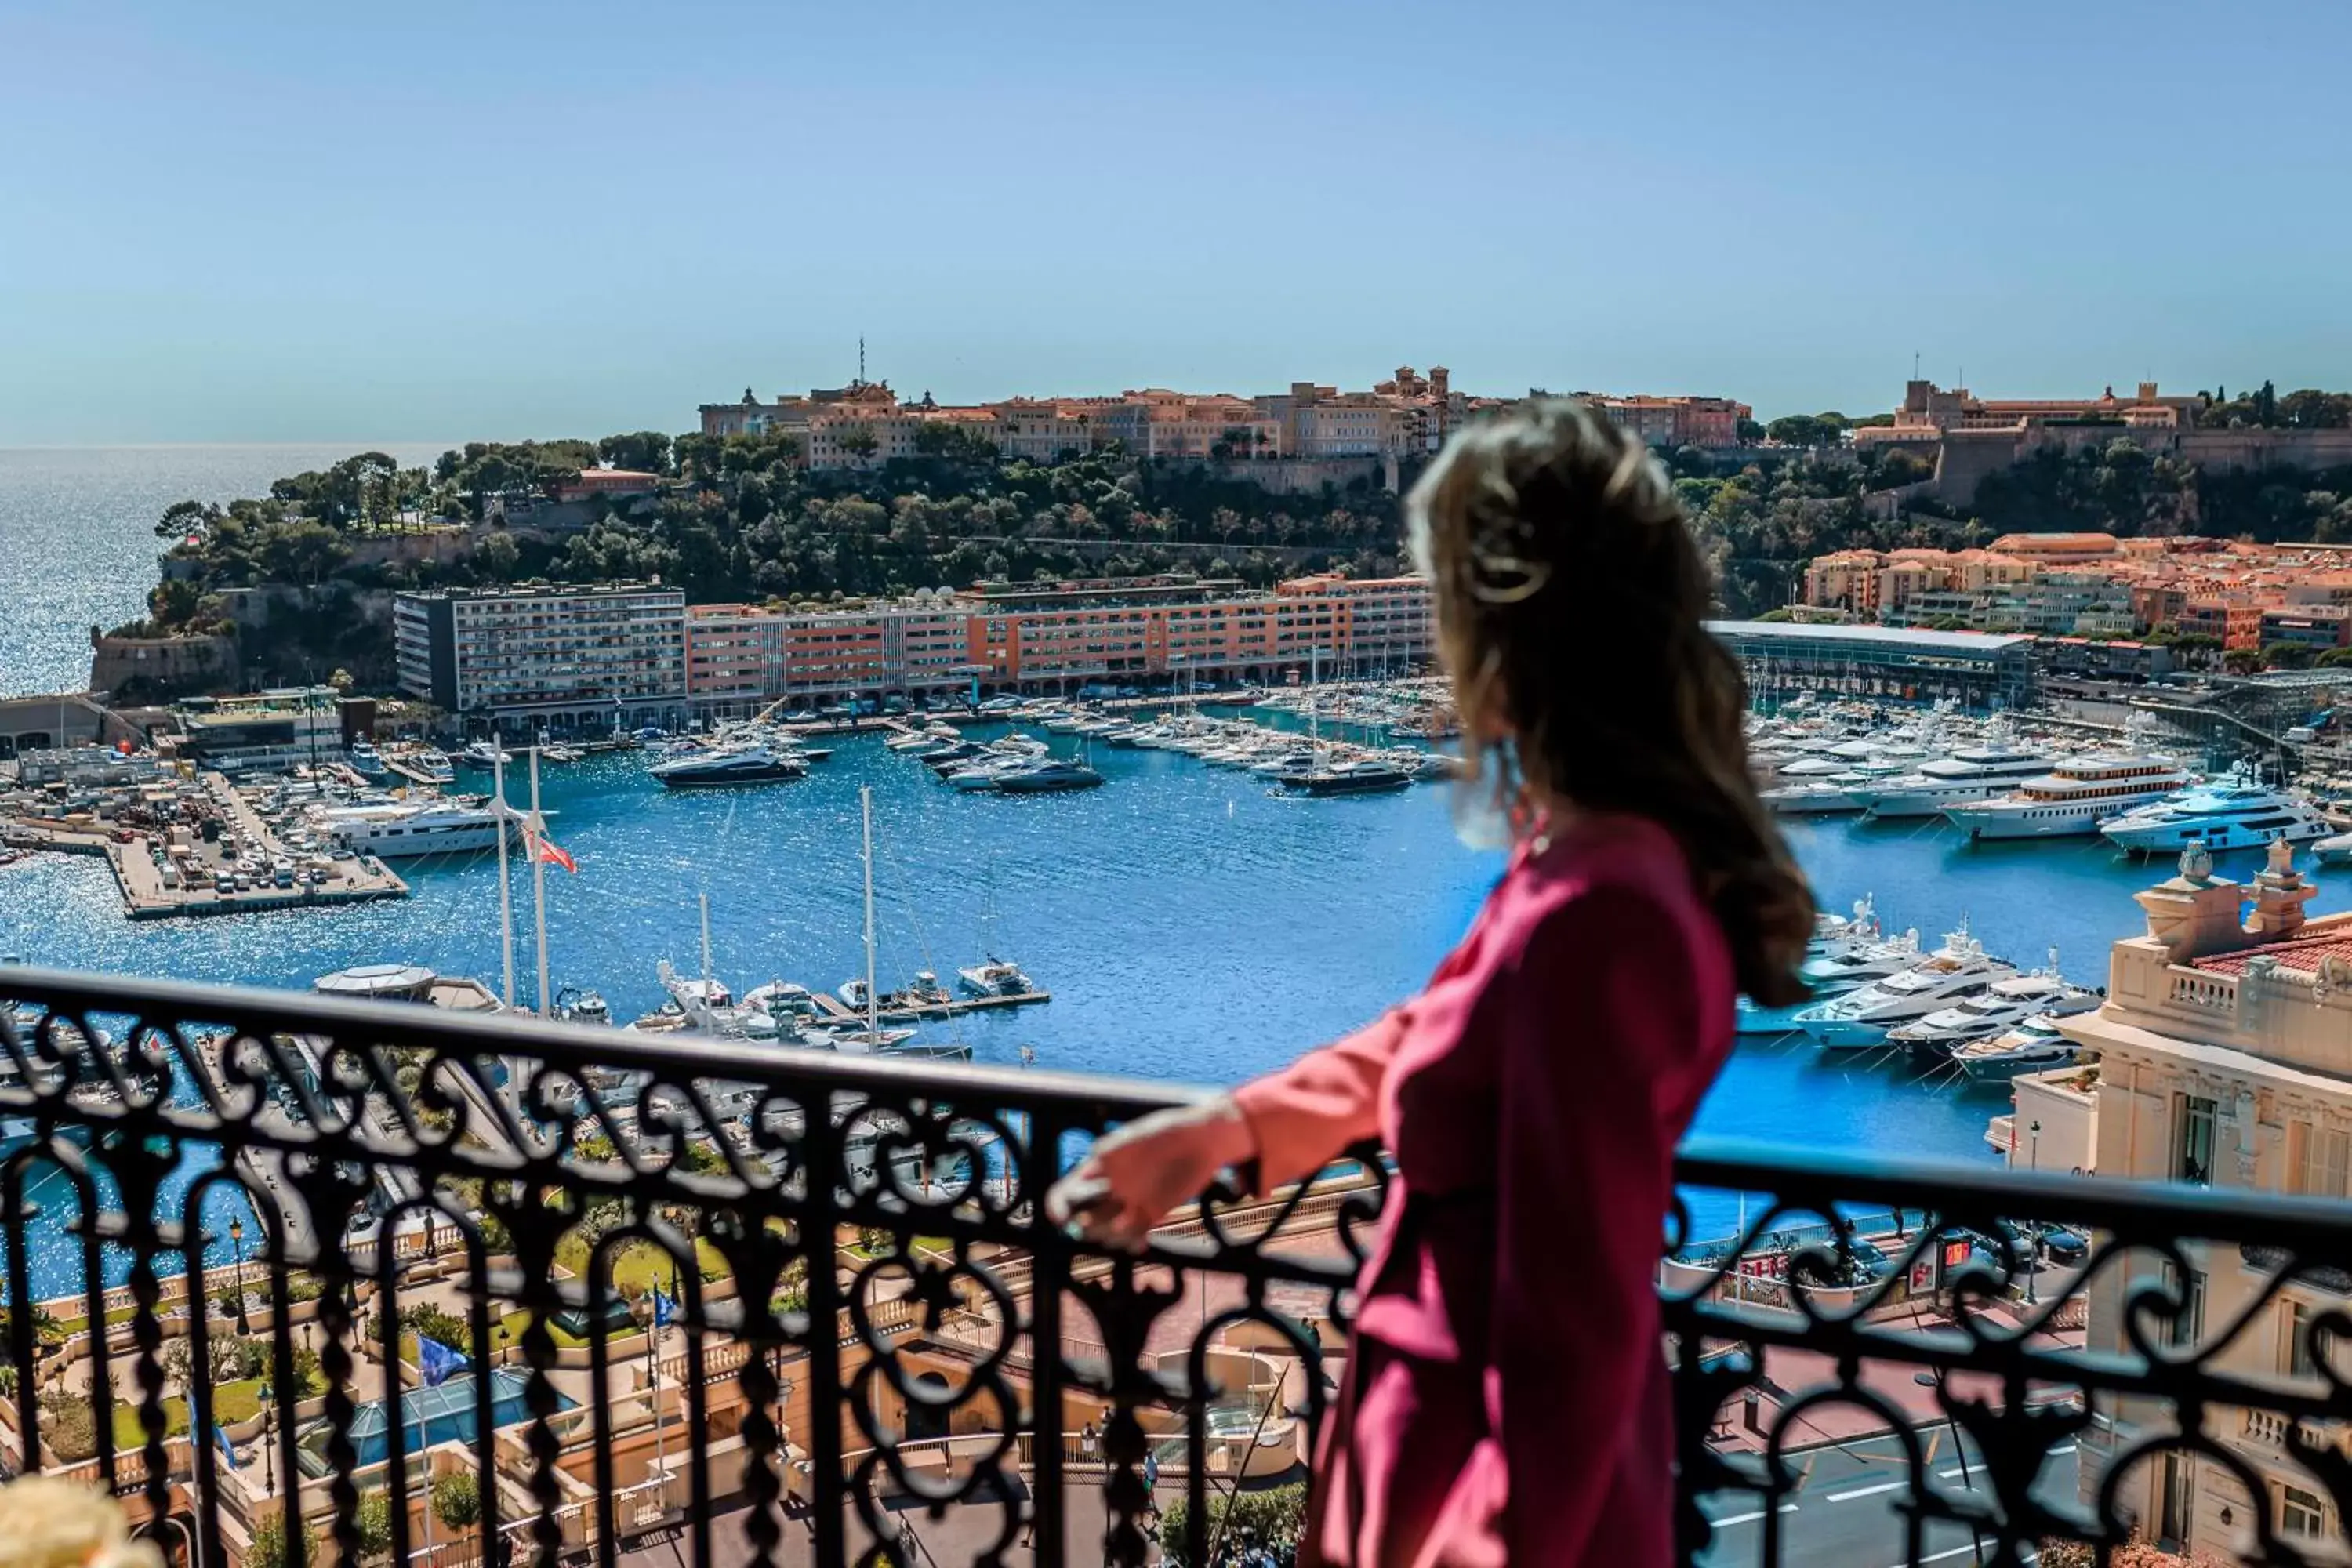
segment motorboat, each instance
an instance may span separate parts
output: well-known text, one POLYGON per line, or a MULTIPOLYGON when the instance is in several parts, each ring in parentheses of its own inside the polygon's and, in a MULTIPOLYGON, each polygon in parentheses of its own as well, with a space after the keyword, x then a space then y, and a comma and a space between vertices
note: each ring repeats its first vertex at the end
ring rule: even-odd
POLYGON ((1073 761, 1045 758, 1012 764, 994 773, 995 789, 1005 794, 1047 793, 1095 788, 1105 782, 1102 774, 1088 765, 1073 761))
POLYGON ((1952 1005, 1887 1031, 1887 1044, 1905 1047, 1914 1057, 1938 1059, 1950 1056, 1958 1047, 1997 1034, 2036 1016, 2063 1016, 2094 1009, 2101 1000, 2095 992, 2071 984, 2054 973, 2046 972, 1994 981, 1980 992, 1952 1005))
POLYGON ((601 1026, 611 1024, 610 1006, 597 991, 566 986, 558 991, 554 999, 556 1016, 562 1020, 601 1026))
POLYGON ((479 769, 488 769, 511 762, 511 755, 493 740, 480 739, 469 742, 461 749, 458 758, 468 765, 479 769))
POLYGON ((402 760, 407 771, 412 774, 436 785, 446 785, 455 781, 455 768, 446 753, 435 747, 425 747, 408 752, 402 760))
POLYGON ((549 742, 538 748, 541 758, 545 762, 561 764, 569 764, 583 761, 587 753, 577 747, 562 742, 549 742))
POLYGON ((389 772, 382 754, 373 743, 363 738, 352 742, 348 751, 347 760, 352 770, 366 779, 378 780, 389 776, 389 772))
POLYGON ((1799 973, 1809 993, 1809 999, 1789 1006, 1761 1007, 1743 996, 1738 1002, 1737 1032, 1743 1035, 1783 1035, 1799 1027, 1799 1017, 1807 1010, 1918 964, 1922 952, 1916 930, 1890 938, 1884 936, 1867 900, 1864 900, 1851 920, 1823 917, 1835 922, 1813 940, 1799 973))
POLYGON ((2132 852, 2172 854, 2195 845, 2213 852, 2262 846, 2275 841, 2300 843, 2329 837, 2333 826, 2308 802, 2273 787, 2246 779, 2185 790, 2099 823, 2099 832, 2117 847, 2132 852))
POLYGON ((648 774, 667 788, 716 787, 786 782, 805 776, 807 763, 793 756, 771 750, 763 744, 752 743, 693 752, 656 763, 647 769, 648 774))
POLYGON ((961 968, 958 973, 961 987, 973 994, 985 997, 1026 995, 1037 988, 1017 964, 991 956, 979 964, 961 968))
POLYGON ((1891 819, 1938 816, 1952 807, 2011 794, 2029 780, 2049 774, 2054 763, 2045 755, 2004 746, 1963 749, 1948 757, 1924 762, 1914 772, 1862 786, 1864 808, 1873 818, 1891 819))
MULTIPOLYGON (((874 1000, 874 1010, 880 1018, 915 1016, 920 1010, 936 1008, 952 1004, 954 996, 940 984, 932 971, 919 971, 908 985, 898 991, 884 993, 874 1000)), ((845 1005, 861 1014, 868 1011, 868 984, 862 977, 845 981, 836 993, 845 1005)))
POLYGON ((1952 1053, 1952 1062, 1970 1082, 2005 1084, 2021 1074, 2072 1066, 2079 1055, 2079 1047, 2060 1030, 2056 1016, 2039 1014, 1994 1037, 1964 1044, 1952 1053))
POLYGON ((1409 787, 1412 776, 1387 762, 1371 758, 1336 762, 1321 769, 1281 780, 1283 787, 1293 792, 1317 796, 1378 793, 1409 787))
POLYGON ((1887 977, 1803 1010, 1793 1020, 1826 1049, 1841 1050, 1882 1047, 1891 1029, 1937 1012, 1985 989, 1994 981, 2015 976, 2016 966, 1989 954, 1962 923, 1931 955, 1887 977))
MULTIPOLYGON (((354 851, 384 859, 478 851, 497 847, 502 814, 485 804, 476 804, 470 799, 438 798, 314 808, 310 819, 313 829, 354 851)), ((510 842, 520 838, 521 816, 510 812, 504 816, 510 842)))
POLYGON ((2352 863, 2352 832, 2336 834, 2316 840, 2312 847, 2315 858, 2322 865, 2336 865, 2352 863))
POLYGON ((2168 756, 2132 752, 2108 752, 2067 760, 2041 776, 2028 780, 2013 793, 1946 808, 1945 816, 1975 840, 2028 839, 2089 835, 2097 831, 2103 822, 2132 808, 2151 804, 2192 784, 2191 776, 2168 756))

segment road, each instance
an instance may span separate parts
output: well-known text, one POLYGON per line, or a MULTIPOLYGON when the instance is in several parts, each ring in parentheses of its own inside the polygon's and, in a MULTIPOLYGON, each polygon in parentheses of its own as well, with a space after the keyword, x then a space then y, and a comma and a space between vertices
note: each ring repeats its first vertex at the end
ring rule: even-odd
MULTIPOLYGON (((1896 1509, 1908 1494, 1909 1481, 1899 1442, 1892 1435, 1829 1445, 1789 1457, 1801 1479, 1795 1493, 1780 1504, 1779 1562, 1813 1568, 1907 1568, 1904 1517, 1896 1509)), ((1710 1568, 1746 1568, 1765 1563, 1764 1512, 1755 1494, 1728 1491, 1701 1500, 1717 1530, 1714 1545, 1701 1561, 1710 1568)), ((1954 1494, 1969 1490, 1968 1480, 1982 1481, 1976 1452, 1956 1449, 1948 1426, 1939 1423, 1919 1429, 1934 1486, 1954 1494)), ((1926 1528, 1918 1563, 1968 1568, 1977 1550, 1967 1528, 1935 1521, 1926 1528)), ((2072 1500, 2076 1488, 2075 1447, 2070 1440, 2055 1447, 2039 1482, 2039 1492, 2055 1501, 2072 1500)))

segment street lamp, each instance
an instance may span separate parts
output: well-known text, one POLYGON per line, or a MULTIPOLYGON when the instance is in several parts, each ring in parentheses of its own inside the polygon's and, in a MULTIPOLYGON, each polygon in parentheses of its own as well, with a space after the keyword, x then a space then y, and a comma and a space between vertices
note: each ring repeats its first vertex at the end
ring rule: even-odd
POLYGON ((265 1426, 262 1438, 266 1477, 266 1495, 274 1496, 275 1489, 273 1429, 274 1426, 274 1411, 271 1384, 265 1381, 258 1391, 265 1426))
MULTIPOLYGON (((2036 1279, 2040 1265, 2041 1239, 2033 1222, 2030 1218, 2026 1223, 2027 1243, 2027 1278, 2026 1301, 2029 1306, 2036 1304, 2036 1279)), ((2029 1125, 2030 1158, 2031 1167, 2038 1173, 2038 1140, 2042 1126, 2036 1118, 2029 1125)))
POLYGON ((244 1228, 241 1216, 233 1216, 229 1227, 235 1256, 234 1289, 236 1292, 235 1319, 239 1335, 249 1335, 251 1331, 247 1310, 245 1283, 242 1268, 242 1244, 244 1237, 244 1228))

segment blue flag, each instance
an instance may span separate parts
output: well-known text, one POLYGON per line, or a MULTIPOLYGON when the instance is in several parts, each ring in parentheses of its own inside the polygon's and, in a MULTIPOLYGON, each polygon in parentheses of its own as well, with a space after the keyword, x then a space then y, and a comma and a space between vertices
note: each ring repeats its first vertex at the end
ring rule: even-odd
POLYGON ((421 1333, 418 1337, 419 1363, 425 1381, 427 1386, 438 1385, 464 1368, 467 1359, 454 1349, 421 1333))
POLYGON ((215 1422, 214 1428, 216 1444, 226 1465, 233 1471, 239 1468, 232 1443, 223 1428, 215 1422))
POLYGON ((652 1291, 654 1306, 654 1321, 656 1328, 667 1327, 674 1318, 677 1304, 675 1300, 657 1288, 652 1291))

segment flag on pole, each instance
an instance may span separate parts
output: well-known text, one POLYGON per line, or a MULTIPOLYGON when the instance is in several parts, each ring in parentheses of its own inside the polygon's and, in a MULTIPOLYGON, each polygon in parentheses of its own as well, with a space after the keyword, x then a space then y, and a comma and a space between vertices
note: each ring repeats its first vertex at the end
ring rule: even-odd
POLYGON ((666 1328, 672 1321, 677 1302, 656 1287, 652 1292, 654 1306, 654 1321, 656 1328, 666 1328))
POLYGON ((223 1428, 215 1422, 214 1428, 215 1441, 225 1462, 231 1470, 237 1470, 239 1467, 232 1443, 223 1428))
POLYGON ((537 841, 539 859, 545 863, 560 866, 567 871, 576 875, 577 868, 574 858, 547 837, 540 837, 537 841))
POLYGON ((426 1386, 440 1385, 466 1365, 466 1357, 450 1347, 421 1333, 418 1337, 419 1365, 426 1386))

